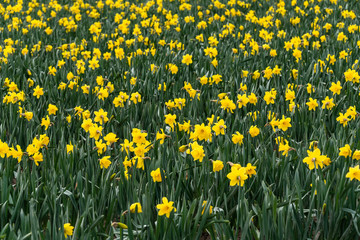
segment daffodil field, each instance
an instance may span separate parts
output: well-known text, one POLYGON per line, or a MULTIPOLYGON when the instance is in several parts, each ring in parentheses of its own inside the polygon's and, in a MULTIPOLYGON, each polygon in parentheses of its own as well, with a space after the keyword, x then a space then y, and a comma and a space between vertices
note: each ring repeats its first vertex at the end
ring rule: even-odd
POLYGON ((359 239, 360 235, 360 105, 360 1, 356 0, 130 0, 46 0, 19 1, 1 0, 0 8, 0 239, 297 239, 359 239))

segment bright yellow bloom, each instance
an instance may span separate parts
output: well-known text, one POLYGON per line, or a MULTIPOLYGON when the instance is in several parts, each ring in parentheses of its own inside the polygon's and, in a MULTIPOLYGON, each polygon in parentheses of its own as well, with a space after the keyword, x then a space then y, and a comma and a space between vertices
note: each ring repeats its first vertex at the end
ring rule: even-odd
POLYGON ((131 204, 130 207, 130 212, 133 213, 137 212, 138 213, 142 213, 142 207, 140 203, 138 202, 131 204))
POLYGON ((208 83, 208 76, 207 78, 205 74, 204 76, 200 78, 200 82, 203 86, 204 85, 208 83))
POLYGON ((55 67, 51 66, 48 67, 49 73, 50 74, 54 76, 55 76, 57 71, 55 67))
POLYGON ((35 163, 37 167, 39 165, 38 161, 39 162, 43 161, 43 157, 42 153, 36 152, 32 157, 32 159, 35 163))
POLYGON ((110 159, 110 156, 104 156, 103 158, 99 159, 100 166, 101 170, 103 168, 107 169, 110 165, 112 162, 108 159, 110 159))
POLYGON ((360 77, 357 71, 353 69, 348 69, 344 74, 346 82, 351 81, 354 83, 359 83, 360 79, 360 77))
POLYGON ((107 112, 106 112, 102 109, 98 110, 100 111, 96 111, 94 112, 95 116, 94 120, 95 122, 99 122, 102 125, 107 122, 108 122, 107 112))
POLYGON ((69 223, 65 223, 63 227, 64 229, 64 235, 66 239, 68 236, 72 236, 73 235, 73 231, 74 227, 70 225, 72 224, 69 223))
POLYGON ((295 100, 295 91, 288 89, 287 90, 285 96, 286 99, 284 100, 289 101, 291 102, 295 100))
POLYGON ((298 70, 296 69, 292 69, 292 75, 294 79, 297 79, 298 75, 298 70))
POLYGON ((254 166, 250 163, 249 162, 245 168, 246 169, 246 173, 251 179, 252 175, 256 175, 256 170, 255 172, 256 166, 254 166))
MULTIPOLYGON (((19 145, 18 146, 17 144, 16 149, 13 147, 9 148, 9 150, 7 154, 7 155, 17 159, 19 164, 20 160, 21 162, 22 157, 24 154, 19 145)), ((0 141, 1 143, 1 139, 0 141)))
POLYGON ((71 143, 70 141, 70 144, 67 144, 66 147, 67 150, 66 150, 68 154, 71 152, 73 152, 74 147, 71 143))
POLYGON ((339 115, 336 119, 339 123, 343 125, 344 128, 351 119, 349 119, 347 113, 343 114, 344 113, 339 113, 339 115))
POLYGON ((267 105, 271 104, 269 103, 273 104, 275 103, 276 95, 277 94, 276 90, 272 89, 271 91, 266 91, 264 96, 264 100, 265 100, 267 105))
POLYGON ((350 117, 351 120, 355 120, 355 118, 357 115, 356 106, 350 106, 347 110, 345 116, 346 114, 349 118, 350 117))
POLYGON ((104 138, 104 139, 106 142, 106 143, 108 146, 118 141, 119 138, 116 137, 116 134, 115 134, 111 132, 112 133, 108 133, 104 138))
POLYGON ((190 143, 191 150, 191 152, 189 148, 187 151, 189 151, 186 153, 190 153, 194 159, 194 161, 199 160, 199 162, 202 162, 204 157, 205 157, 205 155, 204 151, 203 146, 200 145, 196 142, 192 143, 190 143))
POLYGON ((290 124, 291 121, 291 118, 287 117, 289 118, 285 118, 283 114, 281 121, 280 119, 279 121, 278 128, 284 131, 288 131, 286 130, 293 125, 290 124))
POLYGON ((176 213, 176 208, 173 207, 174 202, 172 201, 169 202, 167 198, 165 197, 163 197, 162 200, 162 204, 158 204, 157 207, 157 209, 159 209, 158 215, 161 216, 165 214, 168 219, 170 217, 170 213, 174 210, 176 213))
POLYGON ((160 168, 156 168, 158 169, 151 171, 151 172, 150 174, 153 179, 154 182, 162 182, 161 171, 160 173, 160 168))
POLYGON ((252 94, 248 95, 248 99, 250 104, 256 105, 257 103, 257 98, 255 94, 254 93, 250 93, 252 94))
POLYGON ((42 96, 44 94, 43 89, 42 87, 41 89, 39 85, 35 87, 33 94, 33 96, 37 97, 37 99, 39 99, 41 95, 42 96))
POLYGON ((216 161, 212 161, 213 167, 213 172, 216 172, 222 170, 224 166, 223 162, 220 160, 214 160, 216 161))
POLYGON ((56 113, 58 110, 57 106, 52 104, 49 104, 48 107, 47 112, 48 110, 49 115, 56 115, 56 113))
POLYGON ((246 168, 242 167, 238 168, 232 168, 230 173, 228 175, 227 173, 227 178, 230 179, 230 186, 233 186, 238 185, 243 186, 245 181, 248 177, 246 173, 246 168))
POLYGON ((124 143, 120 144, 122 148, 121 147, 121 151, 126 151, 126 155, 127 153, 128 155, 130 150, 132 152, 134 150, 133 146, 133 142, 129 142, 129 140, 128 139, 124 139, 124 143))
POLYGON ((101 87, 99 91, 98 90, 97 95, 98 99, 102 100, 106 99, 109 95, 109 92, 107 88, 105 88, 101 87))
POLYGON ((42 118, 41 125, 41 126, 45 126, 45 130, 47 130, 50 125, 50 120, 48 115, 47 114, 46 118, 42 118))
POLYGON ((255 125, 256 126, 251 126, 249 130, 249 135, 250 133, 251 137, 255 137, 255 136, 259 135, 260 132, 259 128, 255 125))
POLYGON ((346 175, 346 178, 350 178, 350 180, 353 180, 354 178, 358 180, 359 182, 360 180, 360 172, 359 165, 357 165, 357 166, 353 168, 351 167, 349 167, 349 171, 346 175))
POLYGON ((97 124, 94 124, 89 128, 90 138, 95 138, 93 139, 98 140, 101 135, 102 137, 102 130, 103 130, 102 126, 98 126, 97 124))
POLYGON ((181 131, 183 131, 189 133, 190 131, 191 123, 190 125, 190 120, 186 121, 188 122, 184 121, 183 124, 178 123, 179 129, 181 131))
POLYGON ((175 100, 174 98, 175 106, 176 107, 180 110, 185 106, 186 99, 184 98, 176 98, 175 100))
POLYGON ((308 102, 306 102, 307 107, 308 105, 309 111, 314 110, 314 112, 317 106, 318 108, 318 104, 316 100, 316 99, 311 98, 310 97, 308 102))
POLYGON ((5 155, 9 153, 9 147, 7 143, 6 142, 2 142, 0 139, 0 156, 1 158, 5 158, 5 155))
POLYGON ((82 124, 81 127, 87 132, 89 131, 90 127, 91 127, 93 126, 92 119, 88 118, 90 119, 84 119, 82 124))
POLYGON ((89 61, 89 68, 91 68, 92 70, 96 70, 95 69, 100 67, 99 62, 97 59, 98 58, 93 57, 95 58, 93 58, 90 60, 89 61))
POLYGON ((241 146, 243 144, 243 140, 244 136, 239 132, 238 131, 234 134, 232 134, 232 142, 235 144, 239 144, 241 146))
POLYGON ((114 98, 113 103, 115 106, 116 107, 124 107, 124 103, 126 102, 129 97, 126 93, 122 92, 120 92, 118 96, 114 98))
POLYGON ((300 60, 298 59, 302 59, 302 51, 301 51, 298 49, 294 49, 293 51, 293 55, 296 59, 296 63, 297 62, 300 60))
POLYGON ((223 77, 219 74, 214 74, 216 75, 211 76, 210 83, 210 85, 215 82, 215 84, 217 84, 223 80, 221 78, 223 77))
POLYGON ((144 161, 143 157, 137 156, 136 156, 131 159, 132 165, 136 166, 137 169, 141 169, 144 170, 144 161))
POLYGON ((269 67, 268 67, 262 72, 264 72, 264 76, 268 81, 271 77, 272 79, 273 73, 273 72, 271 68, 269 67))
POLYGON ((104 144, 102 139, 101 138, 99 141, 95 141, 96 148, 95 148, 97 151, 98 155, 103 154, 106 149, 107 145, 105 143, 104 144))
POLYGON ((148 134, 145 132, 141 132, 141 130, 139 129, 134 128, 134 130, 133 128, 131 135, 132 133, 133 142, 137 144, 145 144, 146 142, 146 138, 148 134))
POLYGON ((355 150, 353 154, 352 158, 356 160, 360 160, 360 150, 355 150))
POLYGON ((215 124, 214 125, 212 128, 212 130, 216 133, 214 134, 218 135, 220 134, 225 135, 225 130, 227 127, 224 122, 225 121, 221 119, 220 121, 219 121, 215 124))
POLYGON ((239 109, 243 107, 244 106, 246 106, 249 101, 249 100, 246 95, 247 94, 241 94, 243 95, 238 94, 240 95, 237 95, 237 100, 238 98, 237 102, 238 106, 239 109))
POLYGON ((303 161, 303 162, 308 164, 310 170, 314 169, 315 167, 318 168, 318 167, 323 168, 324 164, 323 163, 324 160, 326 160, 326 156, 325 155, 321 155, 320 148, 319 150, 318 148, 313 151, 308 150, 307 153, 308 153, 308 157, 304 158, 303 161))
POLYGON ((333 102, 333 98, 329 99, 329 98, 330 97, 326 96, 325 100, 322 101, 323 105, 322 104, 322 109, 325 109, 326 106, 326 109, 331 110, 335 105, 333 102))
POLYGON ((343 147, 339 148, 340 152, 339 151, 339 156, 344 156, 345 158, 351 156, 352 152, 349 144, 347 144, 343 147))
POLYGON ((203 141, 201 140, 210 141, 211 143, 212 139, 211 128, 210 126, 205 126, 203 122, 201 125, 196 124, 194 132, 191 132, 190 135, 190 139, 194 140, 194 141, 198 140, 203 141))
POLYGON ((173 131, 176 123, 176 115, 174 114, 169 114, 165 115, 165 123, 170 126, 173 131))
POLYGON ((333 81, 331 84, 331 87, 328 89, 334 93, 332 94, 336 94, 339 95, 342 88, 340 81, 337 81, 336 85, 333 81))
POLYGON ((163 144, 164 142, 165 137, 166 139, 166 134, 164 132, 162 128, 160 130, 161 132, 158 131, 156 135, 156 140, 160 140, 160 144, 163 144))
POLYGON ((135 104, 136 104, 142 101, 140 93, 136 92, 134 93, 132 93, 131 96, 130 100, 135 104))
POLYGON ((193 63, 192 59, 192 55, 187 54, 183 56, 182 63, 188 65, 192 64, 193 63))
POLYGON ((130 84, 133 85, 135 85, 137 80, 137 78, 133 77, 130 79, 130 84))

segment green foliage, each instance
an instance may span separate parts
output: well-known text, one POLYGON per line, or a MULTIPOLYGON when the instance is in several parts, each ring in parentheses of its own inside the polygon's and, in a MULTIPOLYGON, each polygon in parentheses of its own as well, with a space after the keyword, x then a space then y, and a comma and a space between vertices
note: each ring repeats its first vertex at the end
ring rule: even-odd
POLYGON ((10 147, 19 146, 24 153, 20 162, 7 150, 3 158, 0 146, 0 239, 64 239, 64 223, 70 223, 74 228, 70 239, 252 239, 354 239, 360 236, 359 177, 349 180, 348 169, 358 165, 356 157, 338 154, 347 143, 353 152, 360 147, 358 113, 343 126, 338 119, 340 113, 347 114, 350 106, 359 108, 359 80, 346 77, 345 73, 353 69, 357 74, 360 42, 358 1, 240 1, 206 1, 189 1, 190 10, 180 10, 187 1, 88 1, 42 1, 23 1, 21 9, 9 0, 0 4, 0 99, 0 140, 10 147), (194 161, 191 134, 181 130, 179 125, 190 120, 190 132, 194 133, 195 125, 215 126, 219 119, 225 120, 225 134, 216 135, 212 128, 211 141, 197 140, 206 153, 202 161, 194 161), (109 133, 114 133, 118 139, 99 154, 95 139, 81 126, 86 117, 95 122, 96 114, 102 108, 110 120, 103 124, 101 140, 109 133), (134 128, 146 134, 146 153, 143 157, 144 169, 138 168, 134 152, 126 153, 121 147, 125 140, 134 141, 134 128), (247 177, 243 186, 230 186, 229 174, 234 163, 246 167, 248 163, 256 167, 256 174, 247 177), (332 161, 311 171, 303 161, 316 147, 332 161), (27 147, 45 134, 50 142, 36 150, 44 156, 37 166, 27 147), (169 217, 159 215, 157 206, 164 196, 175 205, 169 217), (291 119, 291 127, 285 131, 269 126, 273 117, 280 121, 283 116, 291 119), (219 96, 223 92, 237 106, 233 113, 222 108, 219 96), (257 103, 238 108, 238 95, 257 96, 257 103), (113 101, 122 91, 130 97, 121 108, 116 106, 113 101), (211 47, 210 36, 215 37, 219 43, 212 45, 219 53, 214 57, 207 56, 205 49, 211 47), (187 100, 182 108, 170 108, 165 104, 178 98, 187 100), (281 137, 289 142, 288 154, 283 153, 276 142, 281 137), (173 131, 165 121, 167 114, 176 114, 176 123, 173 131), (274 104, 268 104, 265 97, 273 88, 277 92, 274 104), (282 69, 267 80, 265 70, 277 66, 282 69), (222 170, 214 172, 212 161, 219 159, 225 164, 222 170), (244 137, 242 144, 234 144, 232 137, 238 130, 244 137), (342 92, 337 95, 328 89, 340 80, 342 92), (96 49, 100 50, 99 67, 91 68, 96 49), (331 110, 322 106, 326 96, 332 99, 335 105, 331 110), (160 168, 162 182, 154 182, 151 172, 160 168), (101 168, 99 160, 110 155, 111 166, 101 168), (319 103, 314 112, 306 105, 311 97, 319 103), (261 133, 255 137, 250 137, 249 128, 256 125, 261 133), (191 54, 193 63, 186 66, 182 61, 185 54, 191 54), (143 212, 132 212, 129 207, 138 201, 143 212), (58 108, 56 115, 50 115, 47 109, 50 103, 58 108), (43 88, 44 94, 38 98, 33 94, 36 86, 43 88), (297 59, 293 54, 298 39, 301 58, 297 59), (135 92, 141 95, 141 102, 135 103, 130 99, 135 92), (209 82, 216 73, 223 78, 218 84, 209 82), (166 135, 163 145, 156 136, 162 129, 166 135), (48 114, 51 122, 47 130, 41 122, 48 114), (115 56, 118 46, 124 50, 123 60, 115 56), (288 89, 296 93, 292 102, 286 99, 288 89), (76 106, 89 111, 89 117, 75 111, 76 106), (122 31, 125 19, 130 20, 128 33, 122 31), (101 100, 99 93, 102 87, 110 94, 101 100), (175 64, 179 71, 173 74, 167 64, 175 64), (341 31, 348 37, 346 41, 337 39, 341 31), (204 30, 197 26, 202 20, 208 24, 204 30), (289 41, 293 43, 289 52, 283 46, 289 41), (24 100, 11 96, 22 91, 24 100), (208 84, 199 83, 202 76, 208 77, 208 84), (135 24, 141 28, 141 34, 134 34, 135 24), (104 86, 97 82, 97 76, 104 77, 104 86), (329 55, 335 55, 336 63, 330 64, 329 55), (194 22, 185 22, 186 16, 194 16, 194 22), (30 120, 26 120, 25 112, 34 113, 30 120), (105 52, 112 53, 109 61, 103 56, 105 52), (20 91, 9 89, 13 82, 20 91), (190 151, 180 152, 180 146, 185 146, 190 151), (66 151, 69 144, 74 146, 73 152, 66 151), (324 26, 327 22, 333 26, 327 31, 324 26), (99 30, 95 23, 101 26, 99 35, 91 29, 99 30), (276 50, 278 56, 271 56, 270 50, 276 50), (59 60, 64 60, 66 65, 59 67, 59 60), (166 83, 166 91, 157 88, 166 83), (49 72, 52 66, 56 68, 54 75, 49 72), (348 29, 354 25, 358 28, 353 32, 348 29), (205 41, 196 40, 201 33, 205 41), (349 55, 341 59, 342 50, 349 55), (162 32, 156 33, 156 22, 162 32), (62 82, 67 86, 63 90, 59 87, 62 82), (308 91, 308 83, 316 90, 308 91), (86 65, 80 68, 79 59, 86 65), (88 94, 81 88, 88 86, 88 94), (126 167, 126 159, 133 162, 126 167), (37 28, 35 19, 42 23, 37 28), (207 119, 213 116, 213 125, 207 119), (49 26, 51 34, 44 32, 49 26), (285 37, 278 35, 283 29, 285 37), (299 70, 295 78, 293 70, 299 70), (240 90, 245 84, 248 90, 240 90), (292 22, 298 17, 300 22, 292 22))

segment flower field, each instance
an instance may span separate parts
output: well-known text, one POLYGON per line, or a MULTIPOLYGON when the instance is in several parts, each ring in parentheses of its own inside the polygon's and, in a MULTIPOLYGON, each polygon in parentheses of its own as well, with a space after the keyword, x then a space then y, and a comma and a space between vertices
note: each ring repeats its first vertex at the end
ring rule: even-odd
POLYGON ((1 0, 0 8, 0 239, 309 239, 358 239, 360 235, 360 116, 358 111, 360 99, 360 2, 356 0, 193 0, 107 0, 19 1, 1 0))

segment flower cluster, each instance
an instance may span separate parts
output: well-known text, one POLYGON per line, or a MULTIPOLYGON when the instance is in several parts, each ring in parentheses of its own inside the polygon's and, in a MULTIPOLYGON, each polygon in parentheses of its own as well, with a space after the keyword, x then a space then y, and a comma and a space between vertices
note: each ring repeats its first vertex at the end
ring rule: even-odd
MULTIPOLYGON (((28 230, 23 219, 37 215, 40 228, 48 227, 53 219, 62 219, 61 225, 42 232, 48 236, 59 236, 51 231, 62 228, 65 239, 69 236, 91 238, 90 231, 109 231, 95 236, 114 236, 117 231, 96 223, 106 223, 114 218, 132 225, 126 233, 139 233, 136 238, 159 236, 152 223, 157 216, 157 227, 165 226, 181 238, 184 228, 204 226, 222 236, 221 227, 211 225, 222 223, 230 225, 249 238, 258 238, 258 233, 267 234, 261 227, 266 225, 257 204, 269 199, 284 207, 289 204, 289 195, 294 194, 300 203, 293 206, 296 213, 303 213, 297 208, 316 209, 309 219, 306 214, 299 217, 322 228, 323 222, 313 220, 318 212, 327 218, 318 205, 323 200, 344 204, 333 209, 350 209, 359 207, 356 188, 360 180, 359 160, 360 156, 358 103, 360 99, 360 32, 359 11, 354 0, 303 1, 291 0, 264 1, 258 0, 166 1, 160 0, 138 1, 116 0, 73 1, 5 0, 0 5, 0 120, 0 186, 6 186, 0 204, 5 217, 11 218, 0 223, 6 237, 14 236, 28 230), (232 221, 240 203, 231 197, 237 190, 244 206, 246 225, 238 215, 235 227, 232 221), (103 215, 90 228, 83 229, 90 219, 103 215), (342 183, 344 193, 339 194, 333 183, 342 183), (193 206, 195 202, 199 205, 196 213, 193 206), (319 200, 307 199, 316 195, 319 200), (339 202, 339 195, 347 196, 339 202), (82 208, 92 209, 83 213, 82 208), (197 224, 200 217, 205 219, 197 224)), ((289 220, 278 208, 274 212, 282 216, 273 219, 289 220)), ((342 212, 333 219, 347 219, 342 212)), ((127 229, 127 225, 120 223, 112 226, 127 229)), ((125 231, 120 232, 118 238, 122 238, 125 231)), ((324 232, 324 236, 338 237, 324 232)), ((333 229, 331 224, 323 229, 333 229)), ((345 233, 359 232, 350 230, 345 233)))

